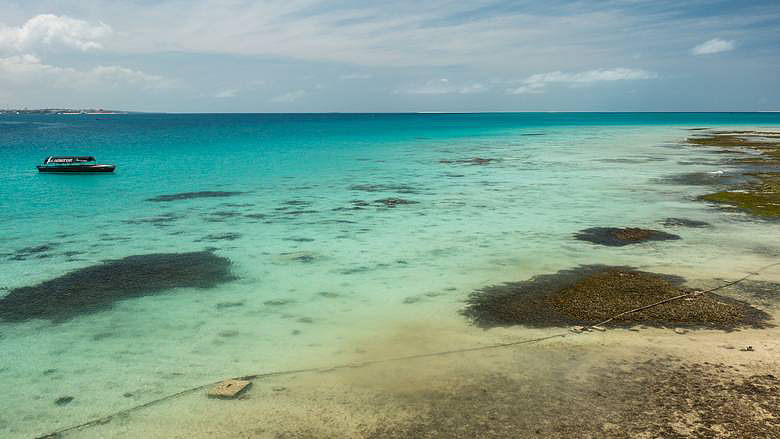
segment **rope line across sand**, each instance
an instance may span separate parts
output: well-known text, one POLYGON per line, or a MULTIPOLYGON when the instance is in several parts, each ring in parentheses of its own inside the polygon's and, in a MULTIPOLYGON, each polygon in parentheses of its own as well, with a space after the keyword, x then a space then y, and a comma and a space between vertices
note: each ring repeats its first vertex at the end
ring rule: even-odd
MULTIPOLYGON (((596 324, 583 327, 583 331, 569 332, 564 332, 543 337, 506 342, 474 347, 388 358, 349 363, 333 366, 318 367, 270 372, 241 376, 233 379, 250 381, 269 377, 309 373, 321 373, 351 368, 356 368, 379 364, 450 355, 478 351, 533 344, 552 339, 565 337, 582 332, 587 332, 588 329, 607 324, 617 318, 687 297, 696 296, 715 291, 737 284, 770 268, 780 266, 780 262, 764 266, 734 281, 728 282, 713 288, 701 291, 696 290, 634 309, 622 312, 596 324)), ((34 439, 51 439, 58 438, 65 433, 105 424, 118 417, 219 384, 225 380, 221 380, 190 388, 95 419, 38 436, 34 439)))

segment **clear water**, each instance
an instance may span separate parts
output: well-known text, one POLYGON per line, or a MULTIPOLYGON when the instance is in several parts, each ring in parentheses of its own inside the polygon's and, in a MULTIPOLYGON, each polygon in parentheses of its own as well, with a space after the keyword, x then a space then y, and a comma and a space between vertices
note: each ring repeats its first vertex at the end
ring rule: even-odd
POLYGON ((209 248, 230 259, 237 280, 206 290, 186 288, 118 302, 110 309, 62 321, 0 322, 0 437, 26 437, 87 420, 202 383, 226 377, 339 362, 350 337, 370 338, 397 322, 434 320, 466 332, 475 330, 457 313, 469 293, 478 287, 587 263, 627 264, 697 279, 727 277, 773 261, 780 252, 777 225, 726 212, 693 200, 708 187, 666 183, 664 177, 685 173, 730 171, 716 162, 723 156, 682 144, 691 127, 780 127, 780 114, 554 113, 513 114, 206 115, 1 116, 0 125, 0 295, 106 260, 144 254, 194 251, 209 248), (598 247, 572 238, 574 231, 593 226, 633 226, 663 229, 659 221, 670 216, 707 221, 716 227, 673 229, 683 240, 617 248, 598 247), (40 175, 33 166, 49 155, 94 155, 102 162, 118 165, 114 175, 40 175), (233 197, 150 202, 152 196, 201 191, 237 191, 233 197), (19 249, 47 244, 52 250, 14 259, 19 249), (418 202, 390 208, 374 201, 390 197, 418 202), (474 158, 496 159, 485 165, 440 162, 474 158), (234 240, 209 240, 204 237, 232 233, 234 240), (54 400, 73 395, 73 402, 59 407, 54 400), (367 202, 357 210, 355 200, 367 202))

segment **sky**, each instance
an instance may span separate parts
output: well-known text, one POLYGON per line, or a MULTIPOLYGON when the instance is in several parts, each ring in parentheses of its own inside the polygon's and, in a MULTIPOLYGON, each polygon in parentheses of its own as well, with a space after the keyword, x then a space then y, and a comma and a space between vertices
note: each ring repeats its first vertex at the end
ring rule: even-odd
POLYGON ((135 111, 203 112, 596 111, 780 111, 780 1, 666 0, 533 1, 367 0, 68 0, 0 0, 0 108, 99 108, 135 111))

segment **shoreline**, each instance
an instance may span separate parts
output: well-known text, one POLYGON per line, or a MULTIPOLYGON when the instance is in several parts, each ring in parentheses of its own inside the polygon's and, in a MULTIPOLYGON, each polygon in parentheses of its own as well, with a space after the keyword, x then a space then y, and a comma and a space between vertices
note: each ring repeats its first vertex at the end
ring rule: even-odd
MULTIPOLYGON (((780 430, 778 407, 729 414, 730 419, 713 420, 724 405, 739 401, 745 408, 778 401, 777 393, 762 393, 761 389, 779 387, 780 366, 775 361, 780 344, 777 330, 693 331, 682 335, 663 329, 640 329, 575 334, 537 344, 362 366, 357 358, 353 367, 328 371, 259 378, 239 400, 208 400, 203 389, 162 404, 141 409, 63 437, 133 437, 139 434, 168 437, 206 437, 217 435, 236 437, 288 437, 299 438, 332 437, 470 437, 477 431, 492 437, 520 437, 542 434, 546 437, 627 437, 687 436, 694 433, 730 437, 751 433, 755 437, 769 437, 780 430), (636 418, 636 402, 654 403, 641 407, 658 418, 636 418), (671 398, 664 403, 647 399, 649 391, 671 398), (698 389, 693 395, 677 387, 686 383, 698 389), (690 397, 700 398, 702 405, 691 406, 690 397), (749 342, 753 350, 742 350, 749 342), (756 387, 758 393, 744 393, 756 387)), ((372 342, 373 348, 409 341, 407 329, 399 328, 400 333, 390 333, 387 339, 372 342)), ((489 338, 504 339, 522 337, 522 328, 498 331, 489 338)))

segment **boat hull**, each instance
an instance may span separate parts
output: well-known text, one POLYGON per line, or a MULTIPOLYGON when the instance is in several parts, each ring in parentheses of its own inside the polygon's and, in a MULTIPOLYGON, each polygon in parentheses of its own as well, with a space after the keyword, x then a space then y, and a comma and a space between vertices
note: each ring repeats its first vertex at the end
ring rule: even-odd
POLYGON ((38 171, 44 173, 109 173, 115 171, 115 165, 94 164, 96 165, 81 165, 59 166, 37 166, 38 171))

